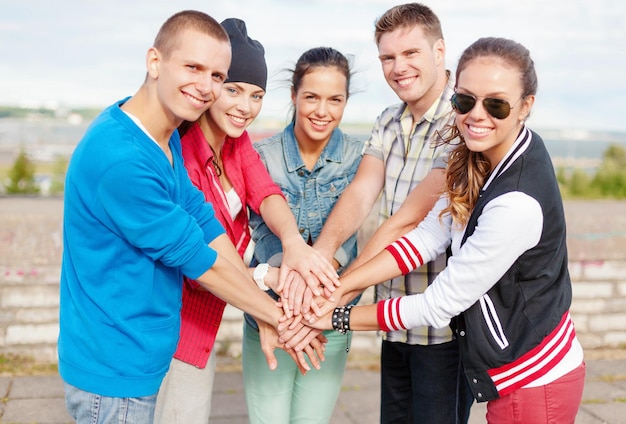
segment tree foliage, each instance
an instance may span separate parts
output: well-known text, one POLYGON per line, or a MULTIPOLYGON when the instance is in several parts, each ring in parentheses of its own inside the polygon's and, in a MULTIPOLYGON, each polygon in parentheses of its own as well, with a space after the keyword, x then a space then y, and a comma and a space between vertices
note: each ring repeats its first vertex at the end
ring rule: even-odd
POLYGON ((626 198, 626 150, 623 146, 614 144, 609 146, 603 154, 602 160, 595 174, 591 175, 583 170, 575 170, 569 173, 563 169, 559 169, 557 173, 557 178, 565 197, 586 198, 611 198, 622 199, 626 198))
POLYGON ((5 185, 7 193, 12 194, 34 194, 39 193, 39 189, 35 181, 35 165, 28 157, 25 151, 22 149, 9 172, 9 182, 5 185))
POLYGON ((612 145, 604 152, 601 164, 591 184, 593 188, 597 190, 602 196, 607 197, 623 198, 626 197, 626 149, 620 146, 612 145))

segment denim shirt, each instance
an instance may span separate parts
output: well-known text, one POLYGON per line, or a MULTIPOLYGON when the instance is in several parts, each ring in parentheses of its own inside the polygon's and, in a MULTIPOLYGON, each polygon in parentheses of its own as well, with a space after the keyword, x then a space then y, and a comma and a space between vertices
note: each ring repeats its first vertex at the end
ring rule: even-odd
MULTIPOLYGON (((316 241, 331 210, 341 194, 352 180, 360 163, 363 142, 346 135, 338 128, 334 130, 328 143, 311 171, 307 169, 300 154, 292 123, 286 127, 284 131, 254 144, 272 179, 282 190, 294 215, 301 234, 305 241, 316 241)), ((256 244, 254 252, 254 262, 259 263, 268 262, 272 256, 282 252, 281 243, 257 214, 251 213, 250 224, 252 231, 252 238, 256 244)), ((357 255, 356 234, 353 234, 340 248, 334 257, 344 269, 357 255)))
MULTIPOLYGON (((302 237, 307 241, 315 242, 332 208, 341 194, 352 180, 362 159, 363 142, 346 135, 338 128, 334 130, 328 143, 322 152, 312 171, 308 170, 303 162, 291 123, 280 133, 256 143, 254 145, 274 182, 282 189, 291 210, 294 215, 302 237)), ((269 263, 273 266, 279 266, 282 258, 282 246, 280 240, 270 230, 259 215, 251 211, 249 223, 252 233, 252 239, 256 243, 251 266, 261 263, 269 263)), ((341 272, 357 255, 357 237, 355 233, 336 251, 335 258, 339 263, 341 272)), ((257 331, 258 325, 250 315, 244 314, 246 322, 257 331)), ((267 293, 276 299, 277 295, 271 290, 267 293)), ((359 301, 359 295, 352 303, 359 301)))

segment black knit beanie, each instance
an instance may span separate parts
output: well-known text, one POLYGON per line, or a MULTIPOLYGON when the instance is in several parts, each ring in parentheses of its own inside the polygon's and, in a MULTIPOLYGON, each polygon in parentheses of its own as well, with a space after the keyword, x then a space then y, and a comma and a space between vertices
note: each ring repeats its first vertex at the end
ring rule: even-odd
POLYGON ((267 80, 267 67, 264 56, 264 49, 261 43, 252 39, 248 36, 245 22, 239 19, 233 18, 228 18, 221 23, 228 34, 230 39, 232 51, 232 59, 226 82, 240 82, 249 83, 260 87, 265 91, 267 80))

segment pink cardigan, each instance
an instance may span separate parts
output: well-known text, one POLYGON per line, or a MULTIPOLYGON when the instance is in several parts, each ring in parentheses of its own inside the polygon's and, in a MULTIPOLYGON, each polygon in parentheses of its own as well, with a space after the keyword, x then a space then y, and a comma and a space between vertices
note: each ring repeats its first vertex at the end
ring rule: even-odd
MULTIPOLYGON (((258 214, 260 206, 265 198, 275 194, 283 196, 281 189, 274 183, 253 147, 249 136, 246 131, 237 140, 227 137, 222 148, 222 162, 229 179, 244 206, 233 222, 226 200, 225 195, 211 161, 213 154, 197 122, 189 130, 182 139, 182 151, 185 165, 192 183, 203 192, 207 201, 213 204, 216 216, 242 257, 251 238, 248 228, 248 215, 246 206, 258 214)), ((194 281, 186 279, 183 288, 183 301, 181 313, 181 327, 179 343, 174 357, 185 362, 201 368, 205 367, 212 349, 226 303, 203 289, 194 281)))

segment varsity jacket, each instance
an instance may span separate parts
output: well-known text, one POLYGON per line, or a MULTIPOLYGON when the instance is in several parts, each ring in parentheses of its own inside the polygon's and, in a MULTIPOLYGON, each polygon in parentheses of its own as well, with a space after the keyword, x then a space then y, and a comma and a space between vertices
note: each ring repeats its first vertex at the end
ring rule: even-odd
MULTIPOLYGON (((379 303, 379 322, 383 330, 432 322, 435 318, 422 318, 415 315, 427 316, 430 312, 424 302, 450 304, 435 306, 438 318, 445 314, 448 320, 458 315, 451 323, 458 339, 466 374, 475 399, 480 402, 496 399, 523 387, 552 378, 551 372, 572 349, 573 342, 579 348, 569 310, 572 295, 567 259, 565 218, 559 189, 549 155, 541 137, 524 127, 514 145, 489 178, 471 215, 456 249, 454 243, 448 269, 437 278, 448 279, 448 285, 460 291, 472 292, 472 285, 490 287, 472 298, 463 298, 464 294, 444 292, 446 287, 435 280, 428 294, 401 302, 399 298, 379 303), (468 253, 461 257, 466 242, 471 239, 477 228, 484 227, 481 247, 490 248, 490 240, 483 235, 489 221, 480 221, 490 207, 491 217, 498 217, 493 211, 495 203, 503 210, 506 206, 503 199, 510 203, 517 198, 523 198, 521 205, 529 205, 527 213, 538 217, 532 221, 537 228, 528 228, 528 232, 537 234, 527 248, 520 249, 520 254, 493 284, 481 281, 483 276, 493 275, 493 271, 485 268, 476 269, 469 279, 453 269, 464 265, 463 271, 472 270, 468 253), (459 265, 455 264, 455 253, 459 254, 459 265), (460 285, 455 279, 464 281, 465 286, 460 285)), ((422 241, 410 234, 386 248, 394 257, 403 272, 428 260, 430 254, 422 241)), ((481 253, 473 241, 473 258, 479 262, 481 253)), ((498 268, 500 259, 487 256, 493 267, 498 268)), ((445 249, 446 243, 440 243, 437 249, 445 249)))

